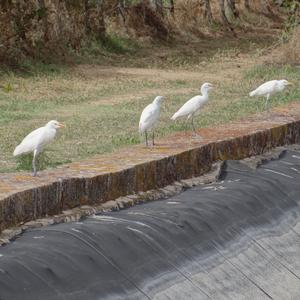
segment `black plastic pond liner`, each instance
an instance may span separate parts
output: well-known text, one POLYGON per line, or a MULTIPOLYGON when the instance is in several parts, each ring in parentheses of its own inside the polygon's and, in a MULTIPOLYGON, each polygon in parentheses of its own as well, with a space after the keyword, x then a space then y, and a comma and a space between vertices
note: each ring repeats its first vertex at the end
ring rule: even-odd
POLYGON ((144 204, 125 210, 98 215, 80 222, 56 225, 28 231, 14 241, 0 249, 0 300, 97 299, 227 299, 300 299, 300 225, 299 221, 300 185, 300 152, 288 151, 278 160, 271 161, 254 170, 239 162, 229 161, 222 175, 222 180, 215 184, 199 186, 169 199, 144 204))

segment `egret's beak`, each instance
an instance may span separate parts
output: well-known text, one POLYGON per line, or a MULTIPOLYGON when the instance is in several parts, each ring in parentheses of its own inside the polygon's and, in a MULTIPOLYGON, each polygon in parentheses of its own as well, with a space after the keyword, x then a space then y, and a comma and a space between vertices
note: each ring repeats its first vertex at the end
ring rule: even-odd
POLYGON ((59 123, 58 126, 60 128, 65 128, 67 126, 65 124, 61 123, 59 123))
POLYGON ((293 85, 293 83, 291 82, 287 82, 286 86, 287 85, 293 85))

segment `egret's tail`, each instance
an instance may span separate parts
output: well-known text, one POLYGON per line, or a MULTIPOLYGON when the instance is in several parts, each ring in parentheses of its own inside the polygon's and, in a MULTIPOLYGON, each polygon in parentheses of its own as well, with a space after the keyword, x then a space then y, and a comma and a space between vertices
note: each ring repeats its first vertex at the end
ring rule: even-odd
POLYGON ((16 156, 29 153, 30 152, 35 150, 33 149, 35 149, 33 145, 26 143, 23 142, 17 146, 14 151, 13 155, 16 156))
POLYGON ((143 134, 145 130, 144 125, 141 121, 139 124, 139 133, 142 134, 143 134))
POLYGON ((19 144, 15 149, 13 153, 13 156, 17 156, 21 154, 22 154, 22 150, 19 144))
POLYGON ((176 120, 179 116, 178 117, 178 112, 176 112, 171 118, 171 120, 176 120))
POLYGON ((251 97, 252 97, 256 95, 256 90, 252 91, 249 93, 250 98, 251 97))

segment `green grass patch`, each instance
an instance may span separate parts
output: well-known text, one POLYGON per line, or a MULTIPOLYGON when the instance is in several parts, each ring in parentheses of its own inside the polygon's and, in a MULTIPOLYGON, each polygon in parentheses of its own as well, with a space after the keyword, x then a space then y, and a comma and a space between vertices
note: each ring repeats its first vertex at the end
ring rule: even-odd
POLYGON ((123 37, 116 35, 112 34, 110 35, 106 35, 101 41, 101 46, 106 50, 109 52, 120 54, 132 53, 139 49, 139 45, 135 40, 123 37))
POLYGON ((244 78, 245 80, 266 81, 276 79, 284 79, 291 80, 296 79, 298 80, 300 76, 300 72, 299 67, 288 65, 283 66, 267 65, 259 65, 250 70, 250 71, 246 72, 244 78))
POLYGON ((102 59, 106 57, 110 57, 115 54, 118 55, 133 55, 141 48, 137 41, 124 37, 113 34, 108 34, 100 39, 96 39, 92 40, 84 47, 80 50, 79 55, 79 61, 88 62, 89 58, 95 58, 100 61, 102 57, 102 59))
POLYGON ((16 76, 20 78, 48 76, 66 75, 67 66, 63 64, 59 63, 45 63, 41 61, 28 59, 22 61, 14 67, 3 66, 0 70, 0 81, 1 77, 9 75, 12 76, 16 76))
MULTIPOLYGON (((44 151, 39 154, 39 155, 36 161, 36 165, 38 170, 43 170, 48 168, 52 168, 62 164, 71 162, 71 160, 66 159, 54 160, 49 151, 44 151)), ((32 166, 33 154, 27 154, 25 155, 16 157, 16 170, 19 171, 30 171, 32 170, 32 166)))

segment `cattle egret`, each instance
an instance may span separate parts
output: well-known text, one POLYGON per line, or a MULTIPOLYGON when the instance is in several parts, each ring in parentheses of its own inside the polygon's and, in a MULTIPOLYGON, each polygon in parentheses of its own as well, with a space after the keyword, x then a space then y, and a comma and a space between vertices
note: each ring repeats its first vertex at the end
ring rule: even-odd
MULTIPOLYGON (((160 113, 160 108, 162 101, 165 98, 161 96, 157 96, 152 103, 147 106, 146 106, 141 115, 139 125, 139 131, 141 134, 145 133, 145 141, 147 147, 148 145, 148 139, 147 132, 153 129, 159 117, 160 113)), ((152 133, 152 142, 154 146, 154 130, 152 133)))
POLYGON ((171 119, 175 120, 181 117, 187 117, 187 120, 191 119, 194 135, 197 135, 196 130, 194 124, 194 116, 198 113, 200 108, 207 102, 209 97, 208 96, 209 91, 214 87, 211 83, 204 83, 201 87, 200 91, 201 91, 202 95, 199 95, 195 96, 189 100, 173 115, 171 119))
POLYGON ((256 89, 251 92, 250 92, 249 96, 251 97, 256 96, 264 96, 266 97, 265 104, 265 109, 269 109, 268 101, 270 96, 278 92, 280 92, 284 90, 286 86, 293 84, 291 83, 286 80, 273 80, 264 83, 261 85, 256 89))
POLYGON ((41 152, 42 148, 48 144, 55 138, 58 127, 59 129, 66 126, 57 121, 53 120, 48 122, 45 126, 37 129, 28 134, 23 140, 15 149, 13 155, 16 156, 33 152, 33 159, 32 164, 33 172, 33 176, 37 176, 36 165, 36 159, 39 153, 41 152))

